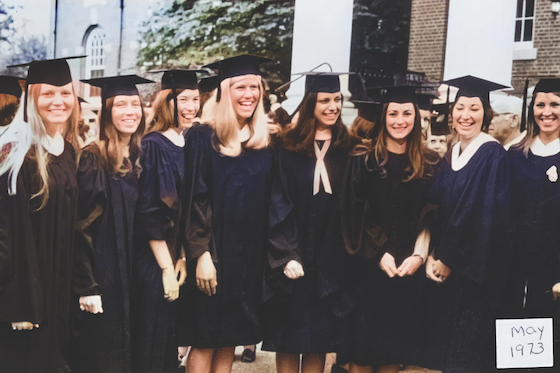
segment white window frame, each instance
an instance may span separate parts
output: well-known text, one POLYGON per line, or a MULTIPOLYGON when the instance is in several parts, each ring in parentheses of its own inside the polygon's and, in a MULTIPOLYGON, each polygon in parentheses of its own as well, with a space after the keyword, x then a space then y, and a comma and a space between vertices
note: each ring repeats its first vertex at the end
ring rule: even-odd
POLYGON ((521 17, 515 17, 515 24, 514 31, 516 28, 518 20, 521 22, 521 30, 520 41, 515 41, 515 32, 514 37, 513 60, 533 60, 537 58, 537 54, 538 50, 534 46, 534 37, 536 25, 535 23, 536 17, 536 4, 537 0, 534 1, 533 16, 527 17, 526 14, 527 0, 517 0, 517 3, 522 2, 522 12, 521 17), (533 25, 531 39, 530 41, 523 41, 524 34, 525 28, 525 23, 527 20, 531 20, 533 25))

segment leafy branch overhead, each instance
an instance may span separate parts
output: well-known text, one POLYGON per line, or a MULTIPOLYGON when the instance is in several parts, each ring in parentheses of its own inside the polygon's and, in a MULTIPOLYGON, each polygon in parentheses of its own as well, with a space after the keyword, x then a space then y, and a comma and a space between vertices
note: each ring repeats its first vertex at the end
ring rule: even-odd
POLYGON ((269 67, 270 78, 274 81, 284 81, 289 80, 293 31, 294 1, 262 0, 251 1, 187 0, 175 0, 154 14, 144 23, 142 33, 142 47, 139 53, 138 64, 147 68, 179 66, 199 66, 223 58, 243 53, 257 54, 277 60, 276 66, 269 67))

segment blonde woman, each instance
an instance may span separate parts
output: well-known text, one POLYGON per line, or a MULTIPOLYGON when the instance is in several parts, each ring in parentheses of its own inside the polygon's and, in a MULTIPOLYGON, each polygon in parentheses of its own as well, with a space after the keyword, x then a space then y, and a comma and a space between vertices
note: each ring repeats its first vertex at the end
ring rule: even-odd
POLYGON ((188 297, 184 302, 184 311, 180 316, 183 326, 181 344, 193 346, 187 362, 188 373, 229 372, 233 362, 235 346, 255 344, 261 340, 260 320, 258 310, 260 302, 270 180, 271 160, 267 119, 263 109, 263 87, 258 65, 268 59, 251 56, 238 56, 209 66, 219 68, 221 83, 204 107, 200 125, 195 125, 187 135, 186 153, 189 209, 186 221, 186 244, 190 275, 187 284, 188 297))
POLYGON ((65 139, 70 138, 76 144, 73 134, 78 118, 78 105, 67 61, 63 60, 33 61, 29 68, 24 99, 24 107, 0 139, 0 148, 7 143, 12 143, 12 149, 1 166, 0 217, 0 372, 65 372, 69 370, 67 361, 73 249, 78 189, 76 178, 75 148, 65 139))
POLYGON ((175 372, 177 367, 177 351, 176 324, 177 320, 179 289, 186 277, 186 263, 181 248, 181 229, 183 197, 185 189, 184 134, 190 126, 199 109, 199 93, 196 74, 191 71, 166 71, 162 78, 162 90, 156 98, 152 116, 148 118, 149 130, 142 140, 142 151, 141 158, 142 174, 139 180, 139 197, 137 210, 135 236, 135 255, 133 261, 133 294, 132 305, 134 314, 132 321, 132 366, 134 372, 175 372))

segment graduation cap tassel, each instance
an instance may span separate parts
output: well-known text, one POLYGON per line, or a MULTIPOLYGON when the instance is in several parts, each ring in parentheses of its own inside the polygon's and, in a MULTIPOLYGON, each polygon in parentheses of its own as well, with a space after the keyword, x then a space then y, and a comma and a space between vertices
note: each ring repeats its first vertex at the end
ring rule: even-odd
POLYGON ((28 94, 28 84, 26 84, 25 88, 25 92, 24 109, 24 122, 28 122, 27 108, 28 94))
POLYGON ((221 98, 221 82, 220 82, 217 88, 217 91, 216 102, 220 102, 221 98))
POLYGON ((449 125, 449 106, 450 92, 450 88, 448 85, 447 89, 446 98, 446 110, 444 122, 447 125, 449 125))
POLYGON ((523 99, 523 104, 521 117, 520 130, 521 132, 525 131, 526 127, 526 117, 527 105, 528 91, 529 79, 527 78, 525 82, 524 88, 523 99))
POLYGON ((179 127, 178 114, 177 94, 175 88, 172 88, 173 97, 174 103, 174 123, 175 127, 179 127))

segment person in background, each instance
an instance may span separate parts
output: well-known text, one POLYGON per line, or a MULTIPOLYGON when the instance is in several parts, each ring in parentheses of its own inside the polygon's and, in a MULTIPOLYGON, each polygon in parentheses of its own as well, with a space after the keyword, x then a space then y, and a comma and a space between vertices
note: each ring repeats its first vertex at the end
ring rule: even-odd
POLYGON ((522 115, 523 101, 518 97, 501 94, 493 94, 490 103, 494 111, 494 116, 488 129, 488 134, 492 136, 496 139, 503 145, 505 150, 507 150, 513 145, 520 143, 526 137, 526 131, 521 132, 520 127, 522 115))
POLYGON ((135 231, 135 250, 133 259, 132 340, 132 367, 134 372, 175 372, 177 368, 178 341, 177 336, 179 304, 175 301, 179 296, 179 288, 186 280, 186 265, 185 254, 182 247, 184 202, 186 188, 185 169, 185 134, 190 128, 199 110, 200 100, 196 73, 192 71, 170 70, 162 75, 162 90, 154 101, 153 111, 148 120, 148 133, 142 138, 142 150, 140 160, 142 172, 139 182, 139 195, 135 231))
POLYGON ((100 140, 87 146, 80 152, 77 176, 79 190, 74 263, 73 291, 79 298, 79 311, 76 304, 72 346, 72 371, 98 373, 131 373, 130 311, 134 220, 138 191, 138 178, 140 174, 140 159, 141 139, 145 129, 145 121, 140 98, 136 85, 152 82, 134 75, 91 79, 84 82, 102 89, 102 105, 99 117, 100 129, 100 140))
MULTIPOLYGON (((8 127, 8 126, 13 120, 19 107, 22 90, 19 82, 21 78, 9 76, 0 76, 0 136, 8 127)), ((0 165, 5 160, 9 153, 12 145, 11 143, 5 143, 0 150, 0 165)))
POLYGON ((30 63, 25 87, 24 106, 0 138, 0 149, 6 144, 11 143, 11 148, 0 169, 0 373, 37 372, 69 372, 69 349, 72 266, 78 193, 75 152, 77 147, 76 127, 79 117, 78 102, 73 87, 69 66, 65 59, 34 61, 30 63))
POLYGON ((448 137, 450 133, 447 123, 437 121, 438 118, 433 117, 430 127, 427 132, 427 137, 426 144, 427 148, 434 151, 438 153, 442 159, 448 151, 448 137))

